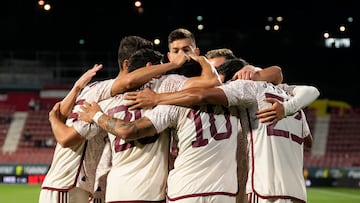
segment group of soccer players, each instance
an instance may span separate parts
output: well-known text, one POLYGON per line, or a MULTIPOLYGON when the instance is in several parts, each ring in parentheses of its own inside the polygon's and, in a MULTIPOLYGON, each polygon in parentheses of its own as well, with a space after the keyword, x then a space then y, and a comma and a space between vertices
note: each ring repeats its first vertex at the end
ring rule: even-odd
POLYGON ((168 36, 169 50, 167 54, 168 62, 163 62, 163 55, 155 50, 151 42, 138 36, 124 37, 120 43, 118 54, 120 71, 116 78, 89 83, 96 72, 102 69, 102 65, 97 65, 82 75, 64 99, 56 104, 49 113, 49 120, 57 142, 51 166, 43 183, 39 199, 40 203, 57 202, 61 203, 78 202, 204 202, 306 202, 306 193, 302 171, 303 148, 305 143, 311 143, 311 135, 302 109, 316 99, 320 93, 315 87, 278 85, 282 80, 281 70, 278 66, 264 69, 255 68, 239 58, 228 59, 218 50, 218 56, 201 56, 193 35, 190 31, 181 28, 173 31, 168 36), (175 143, 177 148, 175 163, 170 164, 170 143, 175 143), (219 63, 218 59, 226 59, 219 63), (128 99, 134 99, 132 103, 128 99))

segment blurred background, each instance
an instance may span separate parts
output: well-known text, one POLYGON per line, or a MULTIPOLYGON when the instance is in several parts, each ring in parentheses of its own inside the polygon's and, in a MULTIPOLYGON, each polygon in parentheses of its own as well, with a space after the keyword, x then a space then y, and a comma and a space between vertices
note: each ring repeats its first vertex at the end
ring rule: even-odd
MULTIPOLYGON (((313 149, 305 152, 305 175, 328 184, 338 184, 339 180, 358 187, 359 183, 360 173, 360 97, 357 70, 360 66, 359 56, 360 16, 358 3, 354 0, 341 0, 247 1, 224 0, 220 1, 186 0, 145 0, 139 1, 131 0, 77 1, 63 0, 5 0, 1 2, 0 23, 0 112, 3 121, 1 125, 0 144, 3 150, 0 162, 14 167, 16 177, 24 177, 23 181, 33 180, 40 183, 42 175, 29 178, 26 167, 38 170, 36 174, 44 174, 51 161, 54 143, 47 119, 48 109, 65 95, 75 80, 87 69, 98 63, 104 64, 105 68, 96 76, 98 80, 113 77, 118 70, 117 59, 117 50, 121 38, 127 35, 138 35, 154 41, 158 50, 165 54, 168 50, 167 45, 167 36, 172 30, 180 27, 187 28, 195 34, 198 46, 203 54, 212 49, 219 48, 230 48, 238 56, 259 67, 277 65, 282 68, 285 83, 314 85, 320 90, 321 96, 307 110, 308 119, 315 138, 313 149), (16 164, 22 164, 23 168, 17 169, 16 164)), ((13 173, 9 173, 10 177, 15 177, 13 173)), ((9 178, 9 181, 18 180, 9 178)))
MULTIPOLYGON (((231 48, 237 55, 258 66, 278 65, 283 68, 285 83, 304 83, 317 86, 321 92, 321 98, 343 100, 353 105, 360 105, 359 87, 355 70, 359 67, 360 62, 355 58, 359 52, 359 7, 354 0, 324 0, 312 1, 308 0, 284 1, 244 1, 226 0, 213 2, 202 0, 191 1, 187 0, 160 0, 156 1, 144 0, 136 4, 136 0, 78 1, 62 0, 6 0, 1 4, 0 21, 1 30, 0 37, 0 51, 2 60, 12 57, 19 59, 33 59, 46 60, 47 70, 56 64, 68 62, 85 69, 96 63, 102 62, 106 65, 111 62, 106 70, 116 68, 116 53, 120 39, 126 35, 139 35, 151 40, 159 39, 157 47, 162 53, 167 53, 167 36, 174 28, 183 27, 193 31, 197 39, 197 44, 204 54, 211 49, 224 47, 231 48)), ((62 74, 80 76, 72 67, 70 71, 62 74)))

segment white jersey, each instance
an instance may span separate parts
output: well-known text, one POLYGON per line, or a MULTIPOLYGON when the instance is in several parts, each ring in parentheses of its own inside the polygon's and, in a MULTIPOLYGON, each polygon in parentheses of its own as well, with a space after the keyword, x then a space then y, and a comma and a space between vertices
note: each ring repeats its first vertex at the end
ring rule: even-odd
POLYGON ((90 103, 96 101, 97 102, 110 97, 111 87, 114 81, 114 79, 99 82, 95 82, 85 87, 78 97, 72 113, 66 121, 66 126, 74 126, 78 133, 86 138, 87 141, 75 146, 68 148, 64 148, 59 144, 56 145, 51 166, 42 184, 42 189, 61 191, 66 191, 74 187, 80 187, 93 194, 94 182, 97 164, 99 160, 105 145, 104 136, 108 135, 101 133, 100 129, 95 125, 87 123, 82 121, 78 121, 76 112, 79 111, 81 105, 86 101, 90 103), (92 150, 85 150, 89 148, 92 150))
POLYGON ((255 115, 258 110, 272 105, 262 100, 270 97, 285 101, 292 97, 288 93, 292 91, 293 86, 282 85, 280 86, 275 86, 269 83, 239 80, 235 80, 220 87, 225 93, 228 99, 229 106, 238 105, 242 107, 241 118, 243 133, 247 135, 249 150, 249 168, 248 179, 246 189, 246 193, 254 193, 259 197, 264 199, 273 198, 286 199, 290 198, 300 200, 306 202, 306 189, 303 174, 303 147, 304 137, 308 136, 310 132, 304 113, 300 111, 277 122, 276 124, 269 126, 263 123, 258 122, 255 115))
MULTIPOLYGON (((169 133, 163 132, 154 136, 126 142, 122 139, 110 133, 108 134, 112 153, 112 167, 108 175, 107 181, 106 202, 129 201, 165 201, 166 183, 168 172, 169 133)), ((112 117, 121 119, 127 121, 132 121, 142 117, 144 110, 140 110, 130 111, 124 104, 129 101, 124 100, 124 94, 119 94, 111 98, 103 101, 99 103, 104 113, 112 117)), ((157 92, 160 87, 160 83, 167 78, 165 76, 158 80, 153 80, 145 85, 157 92)), ((175 82, 177 87, 181 86, 182 82, 175 82)), ((175 88, 175 86, 167 85, 166 88, 175 88)), ((165 86, 162 91, 165 91, 165 86)))
POLYGON ((220 106, 211 106, 213 105, 202 106, 198 109, 185 108, 177 106, 159 105, 150 111, 147 111, 145 115, 150 119, 157 130, 159 132, 168 127, 175 128, 175 133, 178 137, 178 155, 175 160, 174 167, 169 173, 167 195, 169 200, 173 201, 189 197, 205 196, 212 195, 224 195, 235 196, 237 192, 236 154, 238 123, 236 116, 231 115, 228 108, 220 106))
MULTIPOLYGON (((175 130, 174 134, 178 142, 178 155, 175 160, 174 167, 169 173, 167 184, 167 198, 172 201, 182 199, 189 197, 198 197, 206 195, 224 195, 235 196, 237 191, 236 160, 236 149, 237 145, 236 138, 238 130, 238 122, 235 116, 238 112, 229 112, 229 108, 224 108, 220 106, 203 106, 198 109, 185 108, 177 106, 159 105, 152 110, 144 113, 152 122, 157 131, 160 132, 170 127, 175 130)), ((170 75, 162 82, 158 92, 167 92, 180 90, 187 78, 179 75, 170 75)))

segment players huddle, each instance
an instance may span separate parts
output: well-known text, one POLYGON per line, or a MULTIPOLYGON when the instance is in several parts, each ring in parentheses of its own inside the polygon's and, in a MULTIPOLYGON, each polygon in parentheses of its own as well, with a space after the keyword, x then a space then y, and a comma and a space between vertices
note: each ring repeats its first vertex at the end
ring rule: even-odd
POLYGON ((260 69, 249 64, 244 60, 234 56, 229 49, 221 49, 213 50, 202 56, 196 44, 194 35, 186 29, 180 28, 172 31, 168 37, 169 49, 166 62, 163 55, 155 50, 151 42, 138 36, 127 36, 121 40, 118 52, 119 72, 117 76, 111 79, 89 83, 103 65, 96 64, 78 79, 66 97, 60 102, 56 103, 49 113, 49 118, 54 136, 57 141, 52 163, 43 183, 38 203, 65 203, 166 202, 183 203, 198 202, 213 202, 217 203, 246 202, 252 203, 273 202, 277 203, 306 202, 306 189, 303 176, 303 148, 311 146, 311 135, 303 109, 319 96, 318 90, 312 86, 302 85, 292 86, 282 83, 281 69, 276 66, 260 69))

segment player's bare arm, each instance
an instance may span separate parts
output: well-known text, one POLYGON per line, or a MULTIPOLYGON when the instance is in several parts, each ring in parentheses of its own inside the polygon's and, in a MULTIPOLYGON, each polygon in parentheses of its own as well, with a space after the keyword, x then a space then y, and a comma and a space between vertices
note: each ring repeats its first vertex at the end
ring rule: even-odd
POLYGON ((134 100, 128 104, 129 109, 143 108, 147 108, 152 107, 159 104, 170 105, 177 105, 186 107, 190 107, 195 105, 208 104, 219 104, 227 106, 228 102, 226 97, 224 93, 221 89, 217 88, 204 88, 197 87, 193 88, 190 88, 175 92, 158 94, 149 89, 145 89, 141 91, 134 92, 130 92, 125 95, 125 99, 134 100))
MULTIPOLYGON (((248 79, 256 81, 266 81, 272 83, 276 85, 282 83, 283 79, 282 71, 280 67, 278 66, 271 66, 266 68, 265 68, 258 71, 254 71, 252 74, 247 72, 243 73, 243 77, 248 77, 248 79)), ((240 72, 242 70, 241 68, 240 72)), ((246 66, 243 68, 244 69, 246 66)))
POLYGON ((91 80, 96 74, 97 72, 103 68, 103 65, 99 64, 95 64, 92 68, 85 72, 75 83, 70 91, 64 98, 61 102, 60 110, 61 114, 67 117, 71 112, 77 97, 81 91, 91 80))
POLYGON ((81 143, 84 139, 75 129, 64 124, 66 118, 71 112, 75 103, 77 97, 81 91, 91 80, 95 76, 97 72, 104 67, 100 64, 95 64, 92 68, 87 71, 77 80, 68 94, 64 98, 61 102, 56 103, 53 108, 49 113, 49 119, 55 139, 63 147, 70 147, 81 143))
POLYGON ((53 109, 49 112, 49 120, 51 125, 52 131, 57 142, 63 147, 68 147, 76 145, 80 143, 84 140, 84 138, 78 134, 76 130, 72 127, 69 127, 64 124, 65 119, 60 112, 60 110, 61 102, 59 102, 54 105, 53 109))
POLYGON ((312 144, 313 140, 311 132, 310 134, 305 137, 304 138, 304 147, 308 149, 312 148, 312 144))
MULTIPOLYGON (((185 62, 189 60, 188 56, 184 54, 179 54, 171 61, 163 64, 153 65, 149 64, 149 65, 138 69, 126 74, 126 77, 117 77, 117 78, 112 86, 111 92, 111 96, 122 93, 130 89, 136 88, 146 83, 155 77, 163 74, 171 70, 181 67, 185 62)), ((122 66, 127 67, 127 64, 122 66)), ((126 59, 124 63, 128 62, 126 59)))
POLYGON ((192 77, 187 80, 184 85, 183 89, 189 88, 192 87, 213 87, 217 86, 221 84, 221 81, 219 76, 214 66, 211 65, 206 57, 202 56, 198 56, 194 54, 189 54, 190 57, 201 65, 202 69, 201 75, 197 77, 192 77))
MULTIPOLYGON (((143 117, 137 120, 130 122, 115 118, 109 116, 103 113, 97 120, 97 124, 103 129, 108 132, 123 139, 137 139, 146 136, 151 136, 156 134, 156 130, 150 120, 145 117, 143 117)), ((78 112, 79 116, 79 120, 82 120, 88 122, 94 122, 94 117, 97 112, 101 112, 100 106, 95 102, 91 104, 85 102, 81 107, 82 111, 78 112)))

